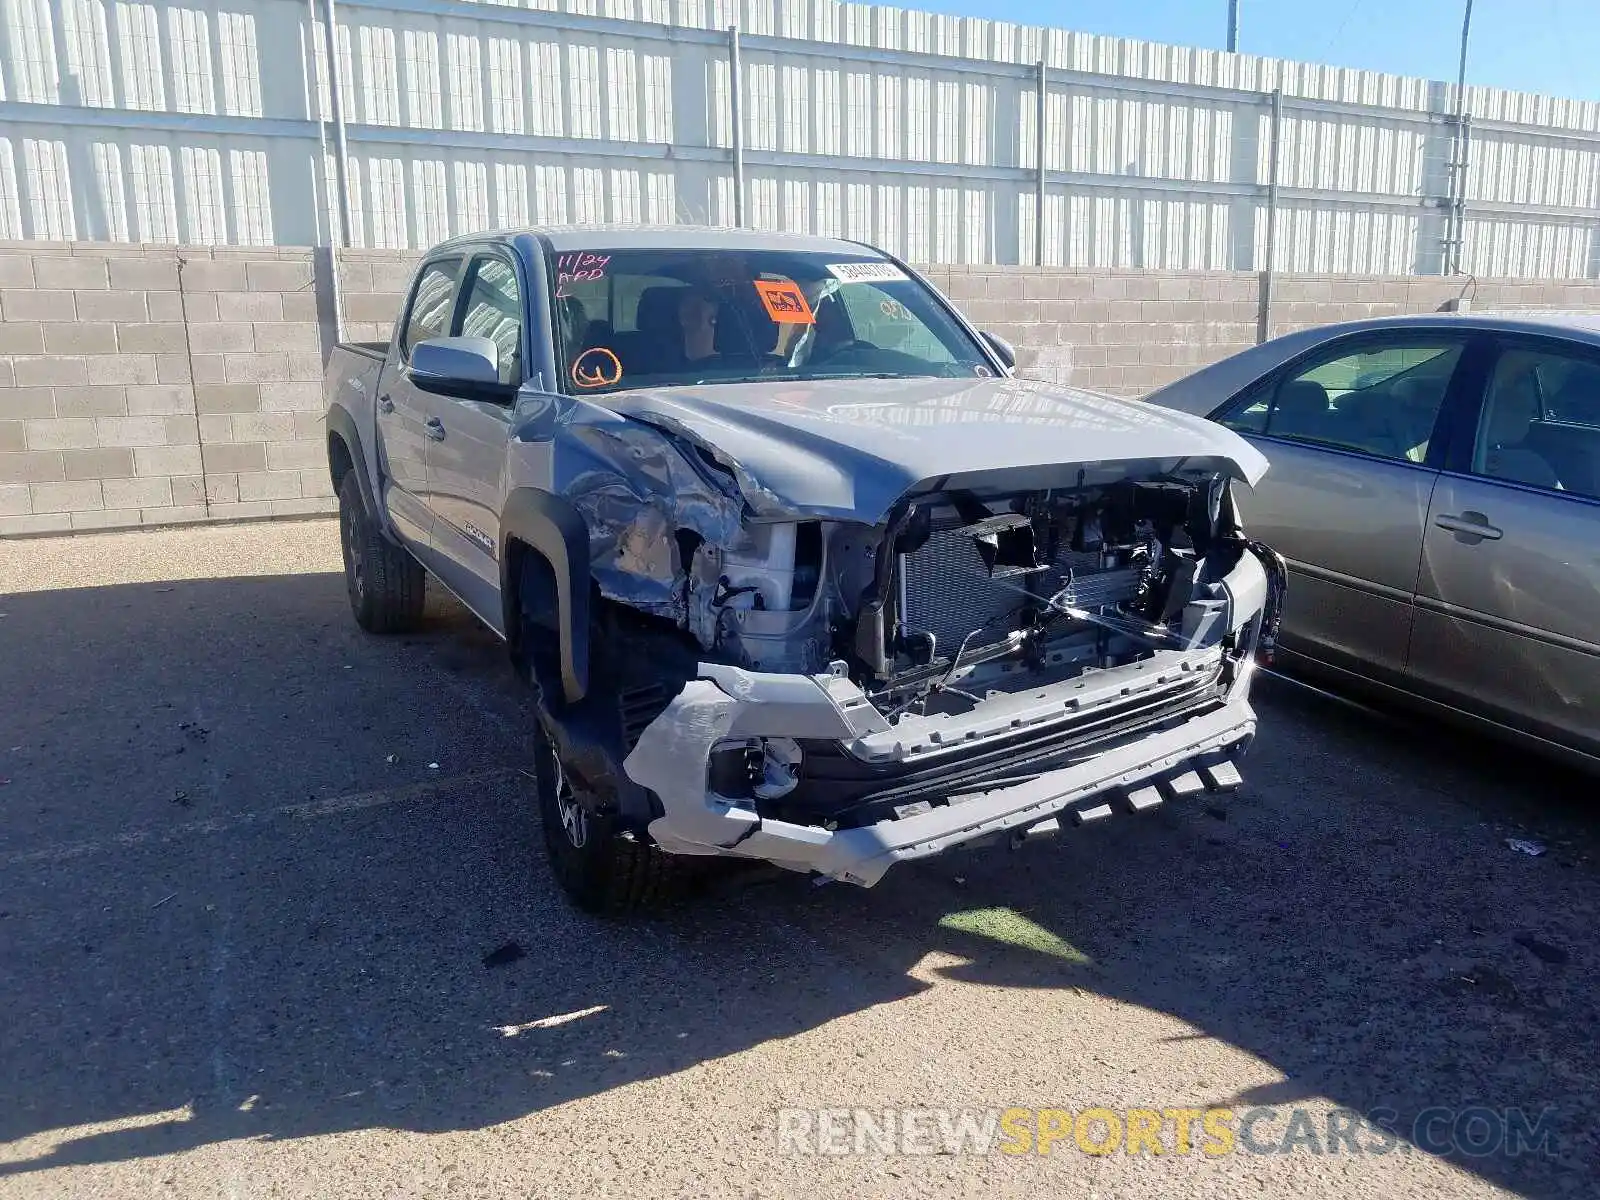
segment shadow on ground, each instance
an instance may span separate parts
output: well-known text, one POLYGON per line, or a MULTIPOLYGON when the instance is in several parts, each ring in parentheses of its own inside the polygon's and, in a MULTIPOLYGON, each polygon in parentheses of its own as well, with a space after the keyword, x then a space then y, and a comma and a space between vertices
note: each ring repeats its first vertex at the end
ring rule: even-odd
POLYGON ((1401 1129, 1430 1106, 1555 1109, 1557 1156, 1459 1158, 1464 1167, 1529 1196, 1577 1189, 1596 1165, 1595 838, 1581 783, 1507 752, 1468 745, 1431 727, 1351 712, 1267 680, 1247 790, 1227 803, 1164 810, 1020 852, 971 854, 901 871, 872 892, 737 876, 700 904, 635 924, 587 920, 564 904, 544 869, 525 775, 527 710, 495 640, 453 605, 437 605, 421 635, 384 641, 354 631, 337 576, 313 575, 111 587, 0 598, 0 778, 0 990, 7 998, 0 1143, 63 1130, 60 1143, 0 1166, 0 1173, 146 1157, 233 1138, 285 1138, 375 1127, 422 1131, 478 1128, 793 1035, 931 986, 908 974, 932 950, 954 956, 944 975, 997 988, 1080 988, 1174 1015, 1261 1058, 1289 1079, 1257 1094, 1214 1098, 1240 1107, 1324 1096, 1356 1110, 1394 1109, 1401 1129), (1530 829, 1553 846, 1541 859, 1510 852, 1503 839, 1530 829), (485 967, 484 955, 515 941, 523 957, 485 967))

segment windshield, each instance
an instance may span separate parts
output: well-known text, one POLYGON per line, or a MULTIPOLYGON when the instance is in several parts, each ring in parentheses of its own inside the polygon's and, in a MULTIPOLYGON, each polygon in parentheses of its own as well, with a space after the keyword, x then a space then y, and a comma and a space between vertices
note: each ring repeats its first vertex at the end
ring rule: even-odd
POLYGON ((636 388, 763 380, 992 375, 994 371, 981 349, 925 287, 882 258, 772 250, 659 249, 597 250, 557 254, 551 275, 558 360, 564 392, 586 395, 636 388))

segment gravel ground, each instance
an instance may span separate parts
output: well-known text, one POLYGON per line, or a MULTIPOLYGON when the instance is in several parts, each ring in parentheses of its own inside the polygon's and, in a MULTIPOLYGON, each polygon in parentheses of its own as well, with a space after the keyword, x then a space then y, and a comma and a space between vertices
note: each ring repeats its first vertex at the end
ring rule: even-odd
POLYGON ((1358 711, 1270 678, 1257 691, 1263 724, 1241 793, 1114 821, 1021 850, 977 852, 895 871, 873 891, 731 874, 696 904, 647 920, 605 923, 574 913, 549 879, 531 807, 527 706, 495 640, 454 603, 435 599, 423 633, 385 641, 360 634, 347 612, 333 524, 312 521, 0 543, 0 985, 7 1031, 0 1050, 0 1197, 811 1195, 1371 1196, 1591 1195, 1597 1165, 1596 827, 1585 781, 1397 716, 1358 711), (1434 1155, 1401 1138, 1389 1153, 1316 1153, 1304 1137, 1284 1154, 1183 1152, 1087 1155, 1067 1136, 1047 1153, 815 1154, 779 1145, 780 1109, 998 1110, 1006 1108, 1267 1108, 1250 1141, 1270 1148, 1342 1111, 1386 1109, 1407 1136, 1427 1110, 1522 1109, 1553 1133, 1543 1152, 1434 1155), (1533 858, 1506 847, 1512 836, 1540 837, 1550 852, 1533 858))

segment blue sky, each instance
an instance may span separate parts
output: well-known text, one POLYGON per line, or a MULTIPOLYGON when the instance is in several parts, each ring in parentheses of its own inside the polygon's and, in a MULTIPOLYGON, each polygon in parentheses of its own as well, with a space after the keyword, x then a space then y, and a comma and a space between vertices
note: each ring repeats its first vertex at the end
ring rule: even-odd
MULTIPOLYGON (((1449 80, 1456 78, 1464 0, 1241 0, 1240 51, 1449 80)), ((1468 82, 1600 101, 1600 0, 1475 0, 1468 63, 1468 82)), ((1222 48, 1226 45, 1227 0, 951 0, 899 0, 910 7, 1186 45, 1222 48)))

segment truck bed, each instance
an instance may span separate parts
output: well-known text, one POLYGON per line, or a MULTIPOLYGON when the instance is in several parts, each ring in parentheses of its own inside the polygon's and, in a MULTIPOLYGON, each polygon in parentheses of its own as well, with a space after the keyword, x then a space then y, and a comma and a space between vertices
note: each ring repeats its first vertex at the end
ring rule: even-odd
POLYGON ((378 479, 377 436, 375 427, 377 390, 384 368, 388 350, 388 342, 340 342, 335 345, 327 364, 324 380, 324 400, 329 409, 336 406, 347 412, 352 422, 368 479, 378 479))

